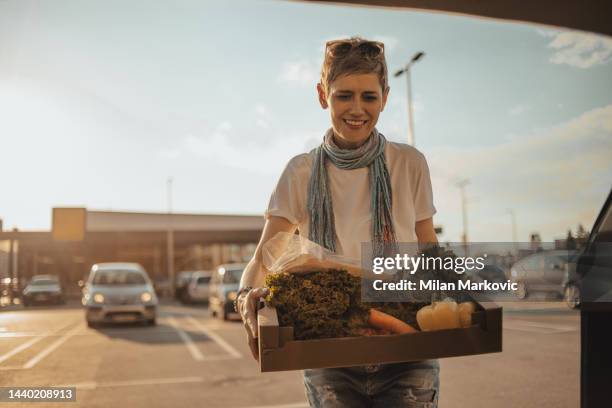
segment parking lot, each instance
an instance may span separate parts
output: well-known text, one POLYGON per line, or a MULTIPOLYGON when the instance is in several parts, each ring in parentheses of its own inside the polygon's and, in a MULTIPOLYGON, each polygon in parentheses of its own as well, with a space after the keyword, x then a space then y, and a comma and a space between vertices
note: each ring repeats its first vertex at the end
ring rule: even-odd
MULTIPOLYGON (((74 386, 77 390, 77 402, 45 405, 95 407, 119 406, 134 407, 307 407, 300 372, 260 373, 246 346, 242 325, 238 322, 225 322, 210 317, 205 307, 165 303, 161 307, 157 326, 123 325, 104 326, 96 329, 87 328, 81 306, 70 302, 64 306, 6 310, 0 311, 0 386, 74 386)), ((440 407, 578 407, 579 392, 579 314, 561 304, 532 302, 504 304, 504 353, 442 360, 440 407)), ((16 403, 10 406, 26 406, 16 403)))

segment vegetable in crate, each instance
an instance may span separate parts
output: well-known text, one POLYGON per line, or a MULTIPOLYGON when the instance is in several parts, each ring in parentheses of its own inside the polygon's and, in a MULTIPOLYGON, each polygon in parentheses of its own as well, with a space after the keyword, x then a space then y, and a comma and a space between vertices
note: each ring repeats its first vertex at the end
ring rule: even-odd
MULTIPOLYGON (((439 268, 439 263, 434 261, 430 263, 425 261, 415 274, 420 280, 436 280, 442 283, 451 284, 458 288, 459 281, 463 281, 467 278, 465 274, 459 274, 452 269, 439 268), (429 268, 422 266, 429 265, 429 268)), ((452 299, 459 303, 473 300, 468 291, 464 290, 449 290, 445 291, 441 290, 427 290, 425 293, 429 299, 424 299, 426 303, 447 298, 452 299)), ((423 259, 431 258, 445 260, 457 258, 456 254, 451 250, 437 246, 433 246, 422 250, 423 259)))
POLYGON ((294 337, 299 340, 305 339, 343 337, 356 335, 358 329, 366 327, 369 308, 360 302, 360 279, 349 274, 343 270, 332 270, 325 272, 312 272, 296 274, 286 273, 271 274, 266 277, 266 286, 271 290, 266 300, 266 304, 277 309, 280 326, 294 326, 294 337))
POLYGON ((465 302, 458 304, 452 299, 448 298, 440 302, 435 302, 431 305, 427 305, 419 310, 416 315, 419 326, 423 331, 450 329, 462 327, 469 327, 472 323, 472 314, 475 310, 476 306, 473 302, 465 302))
POLYGON ((266 276, 266 286, 271 290, 266 300, 267 305, 276 308, 280 326, 292 326, 294 330, 294 337, 299 340, 321 338, 331 338, 385 333, 390 334, 400 334, 417 332, 410 324, 416 324, 416 313, 419 305, 403 303, 383 303, 369 304, 360 302, 361 290, 361 280, 342 270, 331 270, 324 272, 319 271, 300 274, 281 273, 266 276))

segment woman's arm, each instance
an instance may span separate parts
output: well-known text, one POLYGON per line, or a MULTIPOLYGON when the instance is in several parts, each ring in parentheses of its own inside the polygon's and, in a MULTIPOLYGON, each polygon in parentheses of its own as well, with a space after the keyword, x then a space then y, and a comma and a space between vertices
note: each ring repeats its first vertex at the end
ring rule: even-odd
POLYGON ((253 356, 257 361, 258 357, 257 336, 258 338, 257 313, 257 305, 260 298, 267 295, 267 289, 263 287, 266 273, 262 258, 262 247, 279 232, 295 232, 296 226, 283 217, 271 216, 266 220, 261 237, 252 259, 246 266, 241 279, 240 287, 254 287, 250 291, 242 293, 237 300, 238 310, 239 311, 247 332, 248 342, 253 356))
POLYGON ((433 224, 433 218, 430 218, 416 222, 415 226, 415 230, 419 243, 425 243, 425 244, 429 243, 433 244, 438 242, 437 239, 433 224))
POLYGON ((262 248, 265 243, 272 238, 279 232, 295 232, 296 226, 283 217, 271 216, 266 221, 258 244, 252 259, 246 266, 241 279, 240 286, 241 288, 246 286, 257 287, 262 287, 266 272, 263 265, 262 252, 262 248))

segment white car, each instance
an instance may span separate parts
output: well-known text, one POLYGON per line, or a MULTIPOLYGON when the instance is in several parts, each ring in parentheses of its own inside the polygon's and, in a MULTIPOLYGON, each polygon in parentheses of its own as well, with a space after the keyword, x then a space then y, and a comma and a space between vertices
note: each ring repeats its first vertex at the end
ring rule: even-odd
POLYGON ((24 306, 40 303, 50 303, 59 304, 64 303, 64 297, 60 282, 56 276, 50 275, 35 275, 24 289, 22 294, 24 306))
POLYGON ((151 281, 143 267, 135 263, 102 263, 93 265, 88 279, 83 290, 82 302, 86 309, 86 318, 88 326, 93 327, 96 323, 111 322, 144 322, 150 325, 155 325, 157 316, 158 300, 151 281))
POLYGON ((208 302, 210 289, 209 287, 212 275, 212 272, 208 271, 196 271, 191 274, 190 279, 187 285, 187 298, 189 302, 208 302))

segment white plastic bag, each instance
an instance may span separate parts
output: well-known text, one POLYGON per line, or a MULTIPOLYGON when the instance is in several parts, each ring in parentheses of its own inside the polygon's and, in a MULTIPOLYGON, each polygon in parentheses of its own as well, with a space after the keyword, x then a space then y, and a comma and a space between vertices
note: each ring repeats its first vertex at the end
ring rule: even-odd
POLYGON ((327 271, 333 269, 340 269, 345 270, 350 274, 354 276, 361 277, 363 272, 360 260, 345 257, 335 254, 323 247, 299 235, 286 232, 279 232, 271 239, 266 242, 262 249, 263 263, 266 269, 271 273, 278 273, 283 272, 294 273, 318 271, 327 271))

